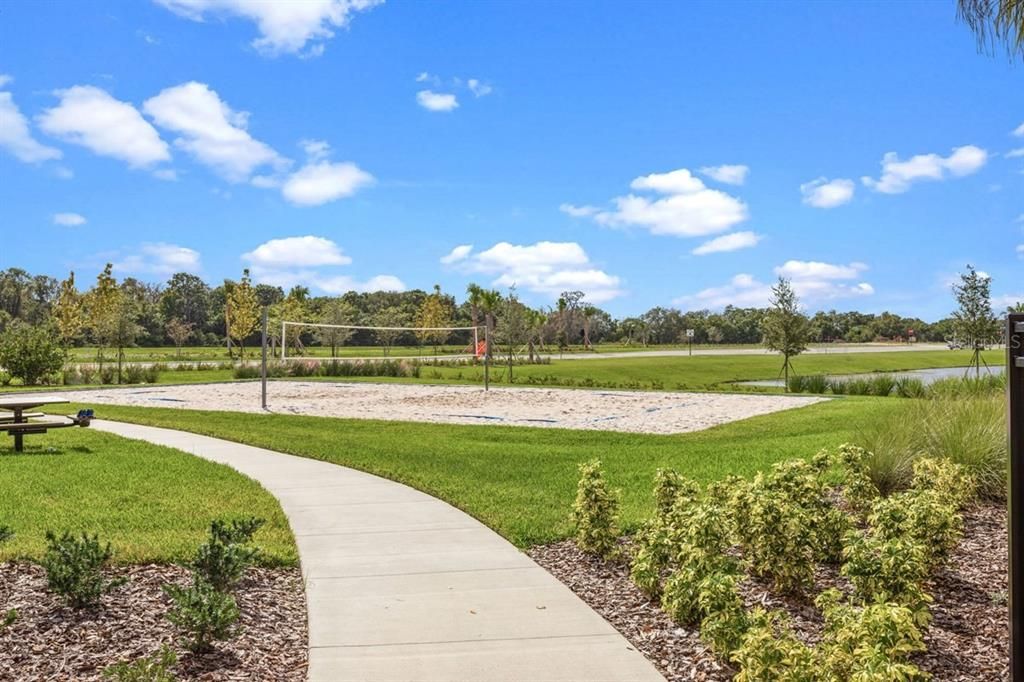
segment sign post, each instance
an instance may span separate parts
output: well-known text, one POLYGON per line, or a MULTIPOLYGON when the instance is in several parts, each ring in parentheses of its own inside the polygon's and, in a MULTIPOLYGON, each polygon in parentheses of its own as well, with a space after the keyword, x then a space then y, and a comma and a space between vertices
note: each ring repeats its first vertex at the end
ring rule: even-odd
POLYGON ((693 339, 695 335, 695 329, 686 329, 686 335, 688 339, 689 355, 692 356, 692 347, 693 339))
POLYGON ((1024 313, 1008 314, 1007 323, 1007 386, 1010 474, 1008 497, 1009 554, 1010 663, 1010 679, 1014 682, 1024 682, 1024 313))

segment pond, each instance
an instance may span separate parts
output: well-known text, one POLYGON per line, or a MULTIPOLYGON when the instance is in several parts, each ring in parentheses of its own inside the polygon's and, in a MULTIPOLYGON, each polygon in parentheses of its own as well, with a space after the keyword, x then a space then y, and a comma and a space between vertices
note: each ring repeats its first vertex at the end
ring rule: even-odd
MULTIPOLYGON (((922 380, 926 385, 942 379, 964 377, 968 371, 974 376, 974 368, 964 367, 950 367, 948 368, 936 368, 862 374, 840 375, 829 375, 830 379, 846 380, 855 378, 863 379, 881 375, 891 376, 895 378, 910 377, 922 380)), ((784 387, 784 380, 780 379, 735 382, 739 385, 766 387, 784 387)), ((1005 368, 1002 364, 987 367, 982 365, 981 374, 1001 375, 1005 372, 1005 368)))

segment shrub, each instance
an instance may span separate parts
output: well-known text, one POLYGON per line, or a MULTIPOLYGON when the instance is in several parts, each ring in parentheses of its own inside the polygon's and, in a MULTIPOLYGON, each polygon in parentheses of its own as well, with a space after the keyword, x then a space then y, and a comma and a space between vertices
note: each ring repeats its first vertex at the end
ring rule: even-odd
POLYGON ((6 611, 0 621, 0 631, 4 628, 8 627, 16 622, 19 616, 17 609, 11 608, 6 611))
POLYGON ((660 468, 656 471, 654 492, 657 516, 663 519, 667 518, 678 501, 682 497, 692 501, 700 494, 700 487, 696 482, 681 475, 675 470, 660 468))
POLYGON ((916 624, 923 626, 930 621, 928 606, 932 600, 920 587, 928 572, 928 567, 924 550, 918 543, 901 538, 883 539, 871 534, 851 533, 844 552, 845 563, 840 572, 849 579, 854 588, 857 601, 863 604, 884 603, 898 604, 908 609, 912 613, 916 624))
POLYGON ((976 485, 973 477, 965 471, 963 467, 948 460, 929 458, 923 458, 914 462, 912 488, 919 491, 933 491, 942 497, 944 501, 955 509, 963 509, 976 493, 976 485))
POLYGON ((893 540, 905 540, 920 546, 927 568, 932 568, 943 562, 959 540, 962 530, 962 519, 954 507, 938 492, 931 490, 914 490, 893 495, 876 502, 868 519, 872 533, 882 541, 893 540))
POLYGON ((19 378, 27 385, 37 384, 44 376, 61 371, 64 360, 64 353, 57 341, 53 329, 46 325, 31 325, 15 319, 0 336, 0 364, 9 374, 19 378))
POLYGON ((227 523, 220 520, 212 521, 210 529, 210 538, 198 548, 196 556, 190 565, 201 579, 219 591, 229 591, 243 575, 246 569, 254 563, 259 553, 258 549, 248 545, 256 531, 264 524, 264 519, 248 518, 227 523))
POLYGON ((844 380, 845 385, 844 392, 851 395, 872 395, 872 385, 869 379, 861 377, 856 377, 844 380))
POLYGON ((148 384, 153 384, 158 383, 160 370, 158 365, 151 365, 142 368, 142 381, 148 384))
POLYGON ((573 512, 573 520, 576 531, 576 544, 584 551, 606 557, 610 556, 615 549, 618 535, 617 519, 618 513, 618 496, 608 488, 601 467, 600 461, 595 459, 579 466, 580 477, 573 512))
POLYGON ((820 673, 827 680, 887 681, 915 682, 929 679, 928 675, 906 661, 910 654, 926 650, 922 633, 911 611, 905 607, 889 603, 876 603, 861 607, 841 603, 841 595, 835 588, 822 593, 815 602, 825 617, 825 634, 819 646, 820 673))
POLYGON ((735 574, 723 572, 709 574, 700 582, 698 592, 698 604, 700 611, 704 614, 700 629, 701 638, 719 655, 727 656, 739 647, 749 625, 749 620, 737 588, 739 578, 735 574))
POLYGON ((177 657, 174 651, 164 644, 159 651, 150 656, 141 658, 133 662, 121 662, 106 668, 103 672, 103 679, 112 682, 174 682, 174 676, 169 670, 177 661, 177 657))
POLYGON ((99 370, 100 384, 107 385, 114 384, 116 379, 116 368, 110 365, 106 365, 99 370))
POLYGON ((639 530, 634 539, 635 550, 630 569, 631 580, 649 597, 657 597, 661 591, 661 576, 668 567, 671 559, 672 541, 671 535, 673 513, 681 509, 681 505, 693 504, 700 492, 699 484, 682 476, 670 469, 658 469, 655 476, 654 496, 656 504, 656 515, 639 530))
POLYGON ((829 379, 829 388, 834 395, 842 395, 848 393, 848 382, 841 379, 829 379))
POLYGON ((121 383, 128 384, 139 384, 143 382, 144 375, 142 366, 137 364, 128 364, 123 367, 121 383))
POLYGON ((164 585, 164 590, 174 603, 173 607, 167 614, 167 619, 187 636, 187 645, 190 650, 200 652, 210 650, 213 642, 231 639, 238 634, 237 622, 240 614, 236 601, 231 594, 219 591, 213 586, 197 577, 188 588, 170 584, 164 585))
POLYGON ((662 607, 676 622, 693 624, 701 621, 709 613, 700 606, 701 590, 707 587, 703 582, 709 578, 716 580, 723 574, 734 575, 738 573, 738 562, 726 552, 730 544, 729 529, 725 522, 726 510, 719 504, 709 500, 686 506, 677 505, 667 526, 669 562, 675 568, 665 583, 662 595, 662 607))
POLYGON ((95 370, 91 367, 86 365, 82 365, 78 367, 78 374, 82 384, 90 384, 94 381, 96 374, 95 370))
POLYGON ((9 386, 12 380, 12 375, 8 372, 0 369, 0 386, 9 386))
POLYGON ((234 379, 255 379, 261 377, 261 369, 259 366, 242 364, 234 368, 233 375, 234 379))
POLYGON ((94 605, 104 593, 124 582, 122 581, 108 581, 103 575, 102 570, 112 556, 110 545, 101 545, 96 535, 90 537, 84 534, 78 539, 68 532, 58 537, 49 530, 46 534, 47 549, 41 563, 47 574, 48 585, 51 590, 65 599, 71 605, 76 608, 94 605))
POLYGON ((821 679, 820 668, 815 650, 799 641, 793 633, 786 616, 781 612, 767 612, 760 608, 755 608, 748 617, 748 626, 739 647, 732 653, 731 658, 740 670, 733 682, 817 682, 821 679))

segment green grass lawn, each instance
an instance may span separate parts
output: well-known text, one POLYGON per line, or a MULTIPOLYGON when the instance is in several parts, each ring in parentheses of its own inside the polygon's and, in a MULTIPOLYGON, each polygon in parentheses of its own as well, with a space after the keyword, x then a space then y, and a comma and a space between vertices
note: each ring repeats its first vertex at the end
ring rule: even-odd
POLYGON ((10 525, 17 535, 0 547, 0 560, 42 557, 46 530, 98 533, 102 540, 111 542, 117 563, 174 562, 189 559, 204 538, 212 518, 254 515, 268 520, 257 536, 257 543, 265 552, 265 563, 295 565, 297 554, 291 532, 278 501, 259 485, 230 468, 178 451, 87 429, 68 429, 27 437, 25 453, 15 453, 6 434, 0 444, 0 525, 10 525))
POLYGON ((622 518, 626 529, 633 529, 650 514, 652 480, 657 467, 671 467, 702 482, 733 474, 748 475, 782 459, 811 456, 823 447, 835 446, 853 438, 859 430, 891 409, 893 399, 851 397, 750 419, 695 433, 667 436, 520 427, 450 425, 196 411, 161 408, 102 407, 104 418, 182 429, 352 467, 406 483, 447 501, 473 515, 520 547, 564 538, 571 532, 568 516, 574 494, 579 463, 598 456, 604 463, 611 483, 623 492, 622 518))

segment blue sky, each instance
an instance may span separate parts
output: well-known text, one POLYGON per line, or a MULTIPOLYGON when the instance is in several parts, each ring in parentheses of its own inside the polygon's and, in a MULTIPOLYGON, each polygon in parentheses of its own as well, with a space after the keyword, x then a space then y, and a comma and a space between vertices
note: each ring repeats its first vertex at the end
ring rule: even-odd
POLYGON ((955 20, 953 2, 851 3, 535 3, 318 1, 256 4, 242 0, 163 0, 159 2, 5 3, 0 17, 0 266, 90 280, 108 259, 119 273, 157 282, 184 268, 215 282, 250 267, 261 282, 309 285, 316 294, 356 289, 441 287, 460 294, 468 281, 516 288, 532 304, 550 304, 562 289, 579 288, 615 315, 635 314, 659 304, 695 308, 763 304, 767 287, 779 274, 792 278, 808 308, 888 310, 937 319, 950 311, 949 279, 968 262, 991 275, 998 304, 1024 298, 1024 65, 978 54, 972 34, 955 20))

